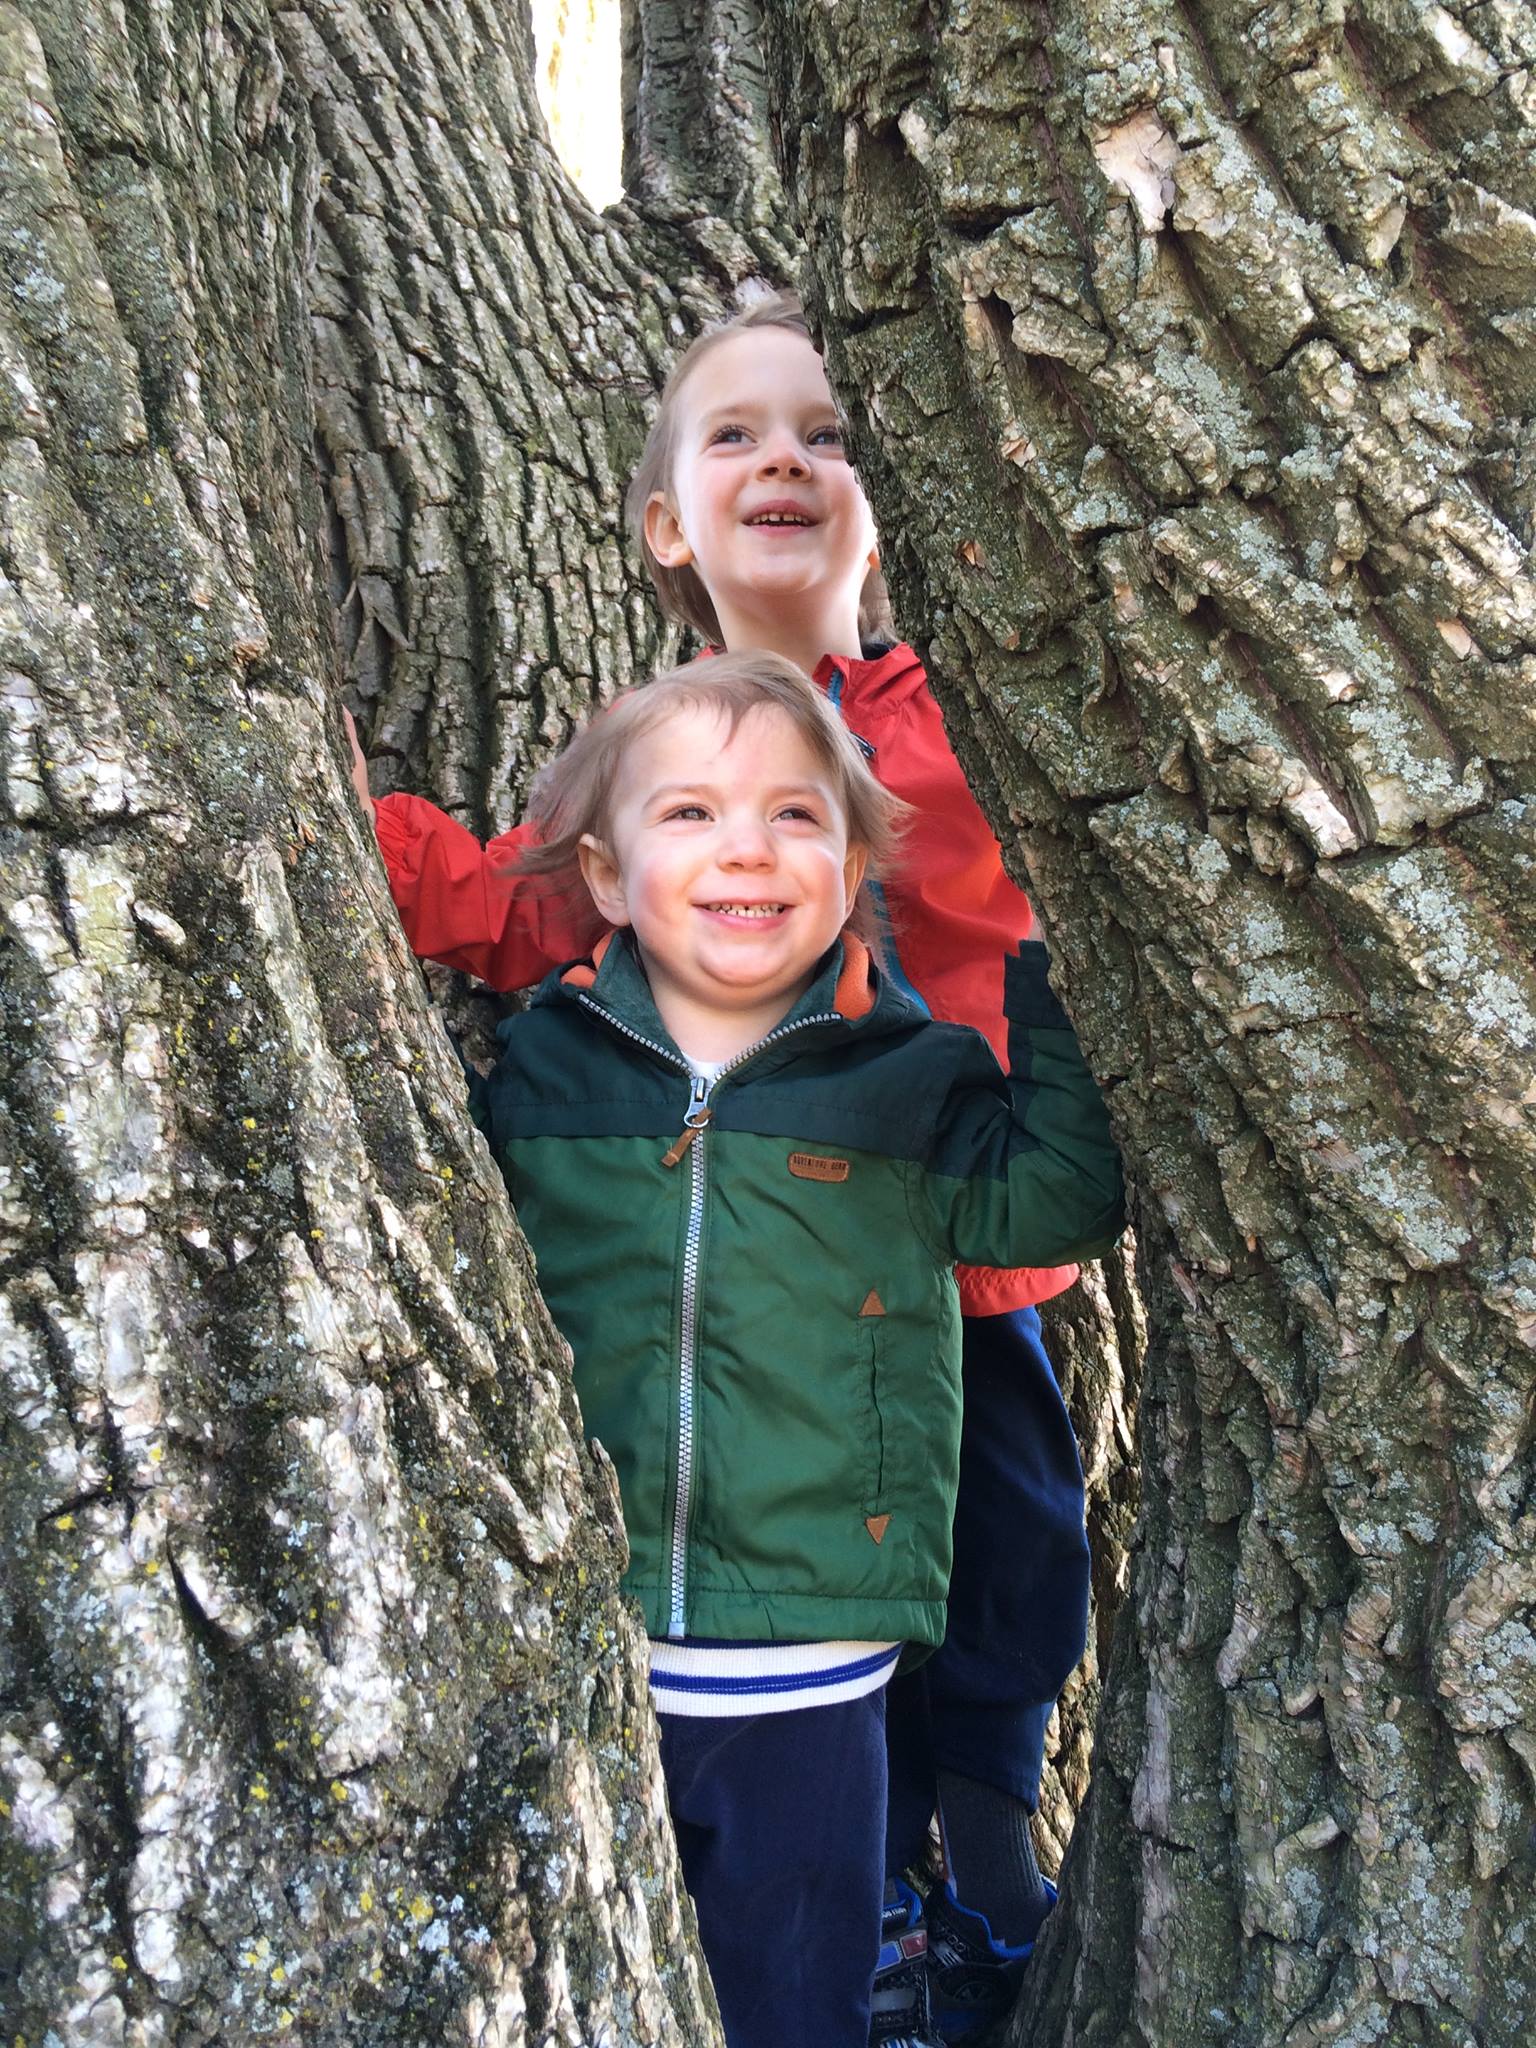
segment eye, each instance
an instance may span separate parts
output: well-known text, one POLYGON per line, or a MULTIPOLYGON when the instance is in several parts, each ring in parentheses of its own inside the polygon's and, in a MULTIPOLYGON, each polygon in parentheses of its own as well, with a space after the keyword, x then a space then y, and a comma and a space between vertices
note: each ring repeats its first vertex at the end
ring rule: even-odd
POLYGON ((779 818, 793 822, 820 823, 819 815, 811 806, 803 804, 790 804, 781 807, 777 814, 779 818))
POLYGON ((815 446, 826 446, 842 449, 845 444, 844 430, 839 423, 829 423, 813 429, 808 436, 808 444, 815 446))
POLYGON ((744 441, 747 437, 747 431, 743 426, 727 423, 716 427, 710 434, 706 445, 729 444, 744 441))
POLYGON ((664 813, 663 822, 674 820, 690 822, 706 821, 709 815, 705 807, 696 803, 687 803, 673 806, 664 813))

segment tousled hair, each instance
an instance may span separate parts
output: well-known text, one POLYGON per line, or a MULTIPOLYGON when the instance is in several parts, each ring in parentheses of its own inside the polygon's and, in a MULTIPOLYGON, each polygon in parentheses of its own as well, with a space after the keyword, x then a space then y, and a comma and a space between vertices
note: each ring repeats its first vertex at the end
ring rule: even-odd
POLYGON ((526 816, 538 842, 524 851, 513 872, 539 879, 561 899, 587 946, 607 928, 581 876, 578 849, 585 834, 609 845, 615 796, 624 758, 636 742, 682 710, 717 709, 732 736, 748 713, 766 708, 785 714, 828 776, 847 819, 849 846, 865 850, 868 868, 849 924, 879 951, 885 938, 869 887, 890 867, 910 807, 879 784, 852 735, 818 688, 789 660, 763 650, 721 653, 662 673, 651 681, 623 693, 601 711, 533 781, 526 816))
MULTIPOLYGON (((719 645, 723 638, 715 608, 701 577, 692 564, 670 569, 656 559, 645 536, 644 515, 653 494, 671 494, 682 388, 701 361, 723 343, 743 333, 765 328, 779 328, 813 341, 801 300, 793 291, 779 291, 758 300, 732 318, 698 336, 682 354, 669 376, 625 499, 625 516, 665 614, 689 626, 710 645, 719 645)), ((895 637, 888 592, 879 569, 871 568, 860 593, 859 630, 865 641, 895 637)))

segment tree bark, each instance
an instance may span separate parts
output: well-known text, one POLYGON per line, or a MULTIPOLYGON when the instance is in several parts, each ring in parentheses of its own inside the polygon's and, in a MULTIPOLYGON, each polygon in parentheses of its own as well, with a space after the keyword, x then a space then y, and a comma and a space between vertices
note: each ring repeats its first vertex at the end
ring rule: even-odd
MULTIPOLYGON (((402 786, 428 795, 483 834, 513 823, 532 773, 596 702, 648 673, 671 645, 621 528, 621 501, 661 383, 681 343, 725 309, 739 283, 786 274, 782 195, 756 130, 746 121, 681 123, 689 83, 708 101, 704 77, 661 78, 672 123, 658 122, 626 200, 596 215, 553 159, 532 94, 532 47, 522 9, 473 8, 447 32, 435 9, 398 7, 367 28, 349 6, 313 4, 278 16, 286 56, 309 99, 321 167, 312 218, 315 430, 332 518, 330 559, 347 688, 373 763, 375 793, 402 786)), ((741 0, 690 0, 686 26, 723 54, 743 29, 741 0)))
POLYGON ((957 747, 1043 913, 1063 988, 1113 1105, 1136 1183, 1150 1344, 1142 1425, 1143 1535, 1099 1725, 1090 1812, 1012 2039, 1129 2044, 1523 2043, 1536 1984, 1529 1919, 1536 1764, 1531 1398, 1536 1374, 1533 890, 1536 161, 1530 12, 1506 7, 1123 5, 798 5, 769 12, 769 64, 787 178, 810 244, 810 284, 886 545, 899 619, 926 644, 957 747))
POLYGON ((1135 1435, 1146 1343, 1145 1317, 1136 1282, 1134 1242, 1129 1235, 1110 1258, 1084 1268, 1079 1284, 1040 1306, 1044 1340, 1073 1421, 1084 1468, 1087 1529, 1091 1560, 1090 1630, 1085 1657, 1068 1680, 1047 1733, 1046 1756, 1034 1833, 1038 1858, 1047 1875, 1057 1878, 1090 1783, 1092 1744, 1114 1624, 1127 1591, 1131 1540, 1141 1497, 1135 1435))
POLYGON ((344 770, 333 699, 344 676, 383 763, 423 757, 428 785, 481 827, 506 821, 528 768, 593 698, 649 664, 658 639, 617 538, 617 498, 670 352, 777 245, 675 189, 671 213, 591 212, 558 169, 536 120, 523 10, 339 5, 150 8, 56 0, 1 10, 0 570, 6 973, 0 1036, 4 1570, 0 1697, 0 2023, 8 2043, 165 2043, 710 2043, 719 2037, 666 1822, 639 1633, 616 1591, 624 1544, 609 1467, 583 1446, 563 1353, 489 1157, 467 1123, 457 1065, 425 1008, 344 770))

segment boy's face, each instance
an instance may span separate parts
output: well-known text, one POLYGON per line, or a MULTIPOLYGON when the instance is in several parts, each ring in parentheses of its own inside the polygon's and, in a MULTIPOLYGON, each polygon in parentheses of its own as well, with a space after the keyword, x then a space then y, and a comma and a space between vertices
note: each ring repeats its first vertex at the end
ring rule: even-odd
POLYGON ((711 595, 728 644, 770 644, 815 630, 824 617, 857 612, 859 592, 877 554, 872 515, 844 451, 842 432, 820 357, 807 338, 790 330, 767 327, 739 333, 704 355, 677 395, 678 423, 670 491, 653 496, 646 514, 647 539, 657 559, 674 569, 691 563, 711 595), (768 641, 760 637, 765 609, 785 630, 768 641))
POLYGON ((589 837, 581 848, 583 872, 599 911, 611 924, 633 926, 661 1017, 681 1049, 701 1059, 728 1057, 774 1026, 808 985, 815 964, 843 928, 863 876, 864 852, 849 849, 846 817, 826 770, 786 715, 768 706, 747 712, 732 737, 719 710, 683 707, 629 748, 620 773, 606 846, 589 837))

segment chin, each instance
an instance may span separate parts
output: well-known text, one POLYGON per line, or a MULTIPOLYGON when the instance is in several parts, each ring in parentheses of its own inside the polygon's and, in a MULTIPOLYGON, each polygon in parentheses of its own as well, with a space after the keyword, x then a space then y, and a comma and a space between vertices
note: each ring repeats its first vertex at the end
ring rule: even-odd
POLYGON ((779 561, 770 558, 764 561, 760 570, 742 590, 738 603, 766 595, 815 595, 820 585, 806 577, 805 565, 787 560, 779 561))

